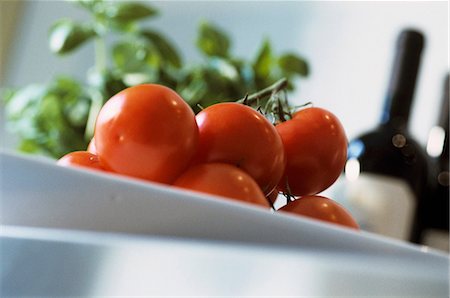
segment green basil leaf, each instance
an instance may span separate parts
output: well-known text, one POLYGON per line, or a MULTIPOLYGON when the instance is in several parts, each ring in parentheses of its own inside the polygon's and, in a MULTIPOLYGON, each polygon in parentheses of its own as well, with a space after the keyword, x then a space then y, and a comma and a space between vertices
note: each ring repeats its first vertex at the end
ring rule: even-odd
POLYGON ((12 97, 8 99, 8 101, 5 105, 5 109, 6 117, 14 121, 23 117, 23 113, 28 109, 33 109, 39 103, 39 99, 47 92, 47 88, 44 86, 33 84, 25 87, 16 91, 12 97))
POLYGON ((229 80, 233 80, 235 81, 239 80, 239 73, 235 66, 230 62, 228 60, 216 57, 214 57, 209 60, 209 64, 210 68, 214 70, 221 76, 229 80))
POLYGON ((266 39, 263 43, 259 51, 253 64, 254 73, 257 80, 265 81, 269 77, 275 61, 275 59, 272 53, 270 42, 266 39))
POLYGON ((85 92, 82 85, 78 82, 68 77, 58 77, 52 87, 52 92, 58 99, 58 105, 63 114, 61 116, 66 119, 68 125, 75 127, 84 129, 86 124, 89 112, 91 99, 85 94, 85 92))
POLYGON ((179 71, 178 69, 169 67, 161 67, 157 69, 158 78, 157 81, 158 82, 163 85, 172 89, 176 89, 177 86, 180 78, 179 71))
POLYGON ((46 152, 42 152, 42 150, 40 144, 37 143, 36 140, 30 139, 22 139, 20 143, 18 149, 23 152, 28 153, 42 153, 46 154, 46 152))
POLYGON ((13 98, 17 91, 15 88, 9 88, 11 87, 3 88, 0 87, 0 105, 3 101, 3 103, 7 103, 13 98))
POLYGON ((140 3, 132 2, 107 2, 104 8, 103 15, 107 18, 113 21, 121 23, 126 23, 150 17, 157 15, 157 10, 149 6, 140 3))
POLYGON ((47 94, 41 98, 37 114, 35 115, 34 122, 38 132, 34 138, 41 146, 45 150, 55 157, 58 157, 68 152, 78 150, 82 150, 86 149, 87 141, 84 137, 84 133, 90 104, 90 100, 84 92, 82 85, 76 81, 68 77, 57 77, 49 87, 47 94))
POLYGON ((285 72, 289 74, 297 74, 303 76, 307 76, 309 72, 309 68, 307 62, 302 58, 294 54, 290 53, 281 56, 278 60, 278 64, 281 69, 285 72))
POLYGON ((99 7, 104 5, 104 4, 103 0, 76 0, 76 3, 83 8, 87 9, 89 12, 94 13, 99 9, 99 7))
POLYGON ((145 72, 141 72, 127 73, 123 74, 123 82, 128 86, 133 86, 141 84, 150 83, 155 82, 158 76, 155 71, 149 71, 145 72))
POLYGON ((239 80, 241 87, 242 91, 241 94, 244 93, 250 93, 256 92, 254 84, 255 77, 254 70, 250 62, 243 60, 236 59, 231 62, 239 72, 239 80))
POLYGON ((206 83, 201 80, 194 80, 190 82, 192 83, 186 85, 185 87, 177 91, 181 96, 194 110, 195 111, 196 110, 196 106, 205 95, 206 93, 206 87, 207 89, 206 83))
POLYGON ((15 92, 14 96, 10 98, 5 107, 5 111, 8 118, 7 128, 19 136, 23 140, 19 149, 28 152, 33 152, 52 156, 57 158, 70 151, 81 150, 86 148, 87 143, 84 137, 84 133, 88 109, 90 101, 84 93, 82 86, 75 80, 65 77, 58 77, 47 85, 31 85, 15 92))
POLYGON ((123 81, 123 72, 117 71, 106 70, 98 71, 94 68, 88 72, 88 81, 90 86, 100 93, 102 97, 102 101, 104 102, 117 93, 128 87, 123 81))
POLYGON ((54 24, 50 30, 49 43, 50 48, 52 52, 59 54, 65 54, 70 52, 74 50, 80 46, 88 40, 96 35, 96 33, 92 27, 88 25, 84 25, 70 20, 60 20, 54 24))
POLYGON ((126 41, 117 43, 113 48, 112 53, 113 62, 118 69, 122 72, 136 72, 140 71, 144 68, 148 54, 148 47, 140 42, 135 40, 131 41, 126 41))
POLYGON ((199 29, 199 35, 197 39, 197 46, 204 54, 208 56, 212 56, 227 57, 229 54, 229 49, 231 44, 229 39, 227 35, 223 31, 216 27, 206 22, 201 22, 199 29))
POLYGON ((170 43, 164 36, 159 33, 155 31, 145 30, 141 32, 142 36, 148 40, 158 52, 160 57, 169 64, 177 68, 180 68, 182 63, 181 58, 175 46, 170 43))
POLYGON ((70 125, 74 127, 78 127, 82 128, 86 125, 89 113, 90 106, 90 102, 88 98, 82 97, 79 98, 79 99, 67 106, 65 113, 67 120, 70 124, 70 125))

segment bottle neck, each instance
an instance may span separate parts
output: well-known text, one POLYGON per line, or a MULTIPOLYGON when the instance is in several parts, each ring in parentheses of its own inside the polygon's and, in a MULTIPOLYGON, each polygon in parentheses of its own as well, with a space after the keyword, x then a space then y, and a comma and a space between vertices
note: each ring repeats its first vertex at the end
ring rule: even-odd
POLYGON ((448 168, 449 158, 449 142, 448 137, 449 139, 448 131, 446 131, 445 134, 443 146, 443 149, 441 155, 440 154, 439 159, 443 164, 447 164, 447 168, 448 168))
MULTIPOLYGON (((447 103, 445 111, 442 116, 439 122, 439 126, 443 129, 444 133, 444 138, 442 147, 442 151, 439 157, 439 160, 443 163, 448 163, 449 161, 449 117, 448 112, 449 114, 448 105, 448 100, 447 98, 447 103)), ((448 164, 447 167, 448 169, 448 164)))
POLYGON ((450 100, 449 91, 450 86, 449 85, 449 80, 450 78, 448 73, 444 82, 443 95, 441 101, 441 109, 438 121, 438 125, 444 130, 444 139, 443 143, 442 152, 439 158, 443 163, 449 163, 449 139, 448 141, 449 135, 449 104, 450 100))
POLYGON ((382 116, 381 123, 389 125, 396 129, 405 130, 407 127, 415 90, 417 75, 419 70, 420 60, 424 42, 424 39, 421 33, 412 30, 408 30, 401 33, 397 43, 397 47, 386 96, 382 116))

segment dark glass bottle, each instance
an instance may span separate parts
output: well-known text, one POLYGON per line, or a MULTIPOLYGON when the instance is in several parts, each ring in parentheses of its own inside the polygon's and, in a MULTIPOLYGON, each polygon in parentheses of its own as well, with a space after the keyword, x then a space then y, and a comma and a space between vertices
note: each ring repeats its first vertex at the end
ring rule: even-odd
POLYGON ((421 199, 425 191, 428 167, 426 153, 410 134, 408 130, 408 122, 411 111, 424 41, 424 37, 420 31, 408 29, 401 32, 397 40, 394 61, 380 124, 375 129, 356 138, 349 143, 348 158, 345 175, 351 179, 349 195, 350 204, 364 214, 366 221, 363 225, 367 230, 387 236, 415 242, 420 242, 420 232, 422 227, 417 210, 422 209, 421 199))
POLYGON ((427 145, 427 152, 430 156, 432 168, 431 169, 431 182, 429 194, 423 199, 427 201, 423 216, 424 226, 424 230, 422 236, 425 240, 433 241, 430 237, 439 230, 444 242, 448 242, 449 224, 449 137, 448 133, 449 129, 449 75, 447 74, 442 95, 439 118, 435 126, 431 129, 427 145))

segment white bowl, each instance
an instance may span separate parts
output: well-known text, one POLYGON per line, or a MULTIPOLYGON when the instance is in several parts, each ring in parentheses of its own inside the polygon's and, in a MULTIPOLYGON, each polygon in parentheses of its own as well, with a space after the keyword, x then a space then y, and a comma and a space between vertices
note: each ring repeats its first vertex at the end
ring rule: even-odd
POLYGON ((399 255, 409 254, 413 256, 427 255, 440 256, 445 254, 427 248, 361 231, 357 231, 294 215, 276 214, 261 207, 208 195, 183 190, 168 186, 81 168, 69 168, 56 165, 55 161, 39 159, 34 157, 4 152, 0 154, 1 162, 1 204, 2 210, 0 220, 3 225, 36 227, 138 234, 227 241, 330 250, 361 251, 365 253, 399 255))
POLYGON ((24 294, 99 295, 220 295, 322 295, 360 296, 367 295, 421 296, 448 297, 449 257, 442 252, 364 232, 360 232, 302 217, 285 214, 275 214, 260 207, 115 175, 84 169, 59 167, 53 161, 9 153, 1 153, 1 223, 2 259, 7 261, 0 270, 1 280, 9 294, 24 294), (75 283, 77 273, 80 277, 92 276, 88 284, 95 285, 95 289, 75 283), (104 273, 94 276, 90 273, 93 268, 104 273), (92 260, 93 264, 86 264, 85 260, 92 260), (29 287, 22 287, 24 281, 29 287))

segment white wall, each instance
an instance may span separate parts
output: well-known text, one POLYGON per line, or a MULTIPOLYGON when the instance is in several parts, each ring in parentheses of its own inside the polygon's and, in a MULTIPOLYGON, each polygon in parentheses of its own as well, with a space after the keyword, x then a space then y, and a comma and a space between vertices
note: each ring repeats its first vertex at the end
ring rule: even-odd
MULTIPOLYGON (((202 19, 210 20, 223 27, 232 36, 234 43, 233 49, 236 54, 248 57, 253 56, 263 37, 269 37, 278 51, 295 50, 310 62, 311 74, 307 79, 299 81, 298 92, 290 98, 297 103, 309 101, 333 111, 342 121, 350 138, 374 126, 378 122, 391 65, 395 40, 400 30, 409 25, 424 31, 426 37, 426 45, 411 123, 411 132, 425 145, 428 131, 437 117, 443 78, 448 69, 448 5, 446 1, 436 2, 416 2, 412 1, 392 2, 275 2, 225 2, 221 1, 199 2, 182 2, 168 1, 154 3, 160 10, 161 16, 147 24, 157 27, 169 35, 182 51, 186 59, 200 60, 195 50, 194 41, 198 22, 202 19)), ((58 1, 27 1, 23 21, 9 61, 5 85, 20 86, 31 83, 48 81, 57 73, 72 74, 83 79, 86 70, 93 62, 93 50, 91 46, 84 47, 75 55, 63 58, 53 56, 47 48, 47 32, 52 22, 62 17, 82 19, 88 16, 70 3, 58 1)), ((13 142, 5 142, 8 147, 13 142)))

